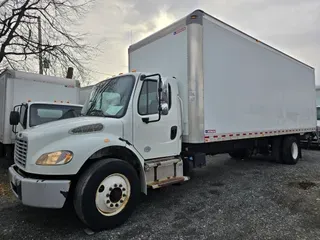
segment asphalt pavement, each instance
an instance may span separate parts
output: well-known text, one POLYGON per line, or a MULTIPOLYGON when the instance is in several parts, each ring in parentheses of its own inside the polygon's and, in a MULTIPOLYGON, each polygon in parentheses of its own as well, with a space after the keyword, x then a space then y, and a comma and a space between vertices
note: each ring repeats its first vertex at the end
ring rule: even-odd
MULTIPOLYGON (((88 235, 84 227, 76 217, 72 209, 53 210, 32 208, 21 205, 11 193, 8 184, 6 167, 0 167, 0 240, 19 239, 48 239, 52 240, 65 239, 77 240, 90 239, 166 239, 266 239, 320 239, 320 151, 303 151, 303 159, 295 166, 276 164, 265 158, 260 157, 248 160, 235 160, 226 155, 220 155, 208 158, 208 166, 195 171, 191 180, 184 184, 150 191, 148 196, 144 197, 142 202, 133 215, 124 225, 116 229, 88 235)), ((1 164, 4 159, 0 159, 1 164)))

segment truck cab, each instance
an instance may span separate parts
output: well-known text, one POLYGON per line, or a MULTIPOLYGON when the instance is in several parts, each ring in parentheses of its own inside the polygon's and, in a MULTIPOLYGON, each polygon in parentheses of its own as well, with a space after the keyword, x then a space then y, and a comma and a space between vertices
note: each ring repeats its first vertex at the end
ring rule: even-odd
POLYGON ((4 135, 11 136, 11 144, 7 144, 2 151, 5 156, 9 160, 13 159, 13 150, 16 137, 16 134, 26 129, 32 128, 42 124, 63 119, 77 117, 81 114, 82 105, 78 104, 74 104, 59 102, 32 102, 28 102, 22 103, 14 107, 13 111, 11 111, 10 116, 11 134, 9 129, 5 129, 8 133, 4 135))
POLYGON ((127 74, 97 84, 93 89, 90 96, 84 105, 82 112, 83 116, 95 116, 104 118, 106 129, 110 119, 114 122, 118 122, 120 129, 124 129, 117 135, 125 140, 135 146, 135 148, 144 159, 149 159, 164 156, 174 156, 180 153, 181 147, 179 133, 181 136, 180 117, 180 104, 178 101, 178 95, 177 80, 168 78, 161 79, 160 74, 140 80, 147 74, 127 74), (145 141, 147 137, 149 141, 147 145, 145 141), (159 103, 159 95, 161 99, 159 103))
POLYGON ((49 208, 62 208, 68 196, 76 201, 74 205, 79 216, 83 216, 83 221, 89 222, 90 226, 95 229, 102 229, 107 226, 111 227, 124 221, 132 211, 141 192, 147 193, 147 186, 156 188, 163 184, 170 184, 184 181, 189 179, 183 176, 182 159, 178 157, 181 151, 181 120, 182 103, 179 99, 177 80, 173 78, 163 78, 158 74, 131 73, 112 78, 101 82, 94 86, 90 95, 83 107, 80 117, 51 122, 24 130, 17 134, 14 159, 15 163, 9 170, 12 189, 25 205, 49 208), (87 213, 88 206, 86 201, 92 202, 94 207, 87 213), (158 167, 158 172, 153 171, 153 167, 158 167), (97 198, 86 198, 87 194, 97 198), (156 165, 161 158, 161 166, 156 165), (97 225, 96 217, 101 219, 97 225))
POLYGON ((26 102, 28 103, 23 103, 14 107, 13 111, 10 114, 10 124, 13 128, 13 132, 16 133, 21 130, 25 129, 49 122, 63 119, 80 116, 83 105, 77 104, 64 103, 52 102, 54 103, 46 102, 26 102))

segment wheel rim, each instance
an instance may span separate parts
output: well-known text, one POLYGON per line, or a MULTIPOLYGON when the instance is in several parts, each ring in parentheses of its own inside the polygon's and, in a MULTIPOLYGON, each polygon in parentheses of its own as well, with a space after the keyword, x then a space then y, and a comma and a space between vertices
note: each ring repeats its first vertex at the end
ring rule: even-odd
POLYGON ((293 159, 297 159, 299 150, 298 151, 298 146, 296 142, 293 142, 291 146, 291 152, 293 159))
POLYGON ((107 176, 103 181, 102 181, 97 189, 95 202, 96 206, 100 213, 106 216, 112 216, 117 214, 123 210, 128 202, 129 198, 130 198, 131 188, 129 181, 124 175, 117 173, 107 176))

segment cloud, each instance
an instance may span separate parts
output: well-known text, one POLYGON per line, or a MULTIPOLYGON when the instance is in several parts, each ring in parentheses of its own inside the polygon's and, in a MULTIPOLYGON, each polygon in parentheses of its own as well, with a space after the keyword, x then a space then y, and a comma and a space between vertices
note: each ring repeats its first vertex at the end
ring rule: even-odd
POLYGON ((120 0, 114 1, 98 0, 88 17, 83 20, 82 30, 90 33, 90 42, 96 42, 104 38, 105 42, 101 49, 102 53, 91 64, 97 73, 93 73, 97 80, 101 80, 111 74, 127 71, 127 50, 129 45, 166 26, 199 8, 227 23, 290 55, 316 67, 317 85, 320 84, 320 76, 317 72, 320 67, 320 0, 310 0, 306 1, 298 0, 181 0, 120 0))

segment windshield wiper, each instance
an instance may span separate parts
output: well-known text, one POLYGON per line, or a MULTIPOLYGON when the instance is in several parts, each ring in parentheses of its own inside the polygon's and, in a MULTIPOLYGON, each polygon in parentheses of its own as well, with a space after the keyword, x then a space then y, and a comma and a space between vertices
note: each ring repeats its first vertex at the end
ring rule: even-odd
MULTIPOLYGON (((100 94, 109 86, 110 82, 110 80, 106 82, 105 81, 105 85, 103 85, 96 91, 94 96, 93 97, 92 102, 91 100, 91 105, 88 110, 86 114, 86 115, 90 115, 89 114, 94 108, 97 102, 97 101, 99 94, 100 94)), ((104 115, 103 112, 102 114, 104 115)))
POLYGON ((100 109, 92 109, 86 113, 86 116, 98 116, 105 117, 105 116, 102 110, 100 109))

